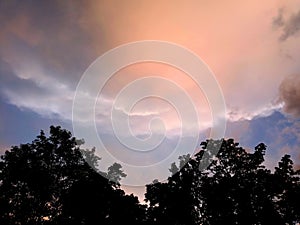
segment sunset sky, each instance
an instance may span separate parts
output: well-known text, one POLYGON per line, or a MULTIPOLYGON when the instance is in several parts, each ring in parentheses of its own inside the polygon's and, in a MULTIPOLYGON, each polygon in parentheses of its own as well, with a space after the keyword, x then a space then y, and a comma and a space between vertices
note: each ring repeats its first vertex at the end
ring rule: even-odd
MULTIPOLYGON (((177 44, 190 50, 199 56, 209 67, 219 84, 225 99, 227 124, 225 138, 232 137, 244 147, 252 149, 260 142, 264 142, 268 147, 266 155, 266 165, 273 168, 284 153, 291 154, 296 166, 300 165, 300 1, 294 0, 237 1, 239 0, 211 1, 203 0, 191 1, 112 1, 0 1, 0 147, 2 152, 11 146, 32 141, 41 129, 48 131, 50 125, 60 125, 72 132, 72 105, 78 83, 89 66, 100 56, 111 49, 126 43, 145 40, 159 40, 177 44)), ((199 129, 200 138, 205 139, 212 124, 209 102, 203 93, 184 72, 167 65, 146 62, 129 66, 119 71, 109 80, 96 103, 97 112, 96 124, 99 134, 114 152, 118 148, 108 124, 110 120, 109 107, 123 87, 140 77, 158 75, 166 80, 172 80, 190 95, 200 116, 199 129)), ((119 110, 130 118, 130 124, 133 135, 140 137, 149 135, 149 121, 154 117, 160 117, 165 123, 167 142, 163 146, 166 153, 180 136, 180 118, 172 106, 164 101, 154 98, 139 102, 129 113, 125 109, 127 101, 124 95, 119 110)), ((161 95, 176 95, 177 91, 165 86, 163 82, 158 82, 150 87, 152 91, 161 95)), ((159 152, 141 163, 154 163, 165 155, 159 152)), ((189 124, 187 129, 194 129, 194 124, 189 124)), ((127 160, 126 155, 119 154, 120 158, 127 160)), ((126 138, 128 134, 121 134, 126 138)))

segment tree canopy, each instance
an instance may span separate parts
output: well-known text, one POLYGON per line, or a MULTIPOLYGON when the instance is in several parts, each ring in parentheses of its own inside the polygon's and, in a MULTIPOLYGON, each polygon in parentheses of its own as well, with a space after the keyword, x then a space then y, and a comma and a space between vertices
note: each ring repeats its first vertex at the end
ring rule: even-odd
POLYGON ((98 165, 101 161, 99 157, 95 155, 95 149, 82 151, 80 147, 81 141, 75 139, 70 132, 59 127, 50 126, 49 137, 42 131, 33 142, 13 147, 0 157, 0 224, 11 225, 30 225, 43 224, 51 225, 130 224, 161 225, 159 224, 185 225, 258 224, 296 224, 300 222, 300 171, 294 169, 290 155, 284 155, 276 168, 271 170, 263 165, 266 147, 263 143, 257 145, 253 151, 247 151, 232 139, 224 140, 207 140, 201 143, 202 149, 193 156, 187 155, 179 156, 179 164, 173 163, 170 167, 170 176, 166 182, 154 181, 146 186, 145 201, 147 205, 140 204, 137 197, 133 195, 128 195, 120 188, 120 182, 126 175, 120 164, 116 163, 110 166, 107 171, 98 171, 98 165), (210 161, 208 168, 203 167, 203 163, 210 161))
POLYGON ((119 164, 115 164, 110 167, 107 172, 96 171, 96 169, 99 158, 94 155, 94 150, 82 152, 79 147, 79 142, 72 136, 70 132, 58 127, 50 126, 50 136, 48 138, 42 130, 39 136, 30 144, 24 144, 14 147, 1 156, 0 169, 0 224, 10 225, 11 224, 65 224, 120 224, 121 221, 131 224, 136 224, 143 219, 144 211, 144 207, 139 204, 137 197, 130 195, 125 195, 124 191, 120 189, 118 183, 121 178, 125 176, 119 164), (86 162, 90 159, 90 165, 86 162))
POLYGON ((289 155, 284 155, 273 173, 263 165, 266 146, 262 143, 256 146, 253 153, 248 152, 232 139, 226 140, 208 140, 202 143, 202 149, 193 157, 188 156, 180 158, 180 163, 188 157, 191 159, 180 169, 174 164, 171 165, 170 171, 175 174, 169 177, 167 181, 162 183, 157 182, 147 185, 146 200, 149 204, 149 218, 153 224, 185 224, 189 225, 196 224, 210 225, 233 224, 295 224, 300 221, 300 188, 299 171, 293 170, 293 163, 289 155), (204 157, 211 155, 210 152, 215 152, 215 146, 220 146, 220 150, 216 156, 212 156, 210 166, 204 170, 199 170, 204 157))

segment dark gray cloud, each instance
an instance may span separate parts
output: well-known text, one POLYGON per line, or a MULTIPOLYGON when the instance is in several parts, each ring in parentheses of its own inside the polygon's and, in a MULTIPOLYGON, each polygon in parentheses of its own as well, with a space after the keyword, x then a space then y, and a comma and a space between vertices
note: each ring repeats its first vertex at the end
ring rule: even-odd
POLYGON ((69 83, 75 87, 80 77, 87 67, 97 55, 91 39, 92 34, 87 31, 84 26, 85 6, 81 1, 30 1, 13 1, 1 1, 0 6, 0 46, 1 50, 0 57, 1 59, 10 63, 13 67, 18 66, 18 62, 22 62, 26 63, 29 58, 51 73, 53 77, 57 77, 60 81, 69 83))
POLYGON ((298 33, 300 29, 300 11, 297 13, 292 15, 285 24, 283 28, 283 33, 279 39, 283 41, 294 35, 298 33))
POLYGON ((283 16, 284 10, 285 9, 281 8, 278 10, 278 14, 273 20, 273 26, 276 28, 280 27, 284 25, 284 20, 283 16))
POLYGON ((295 76, 290 76, 284 79, 281 84, 279 88, 279 91, 280 99, 284 104, 284 111, 287 113, 291 114, 296 117, 300 117, 300 75, 293 75, 295 76))
POLYGON ((279 8, 278 14, 273 20, 273 26, 276 28, 280 28, 282 32, 282 33, 279 38, 280 41, 284 41, 291 37, 295 35, 297 35, 300 30, 300 10, 296 13, 293 14, 289 16, 285 16, 285 12, 283 8, 281 8, 280 10, 279 8))

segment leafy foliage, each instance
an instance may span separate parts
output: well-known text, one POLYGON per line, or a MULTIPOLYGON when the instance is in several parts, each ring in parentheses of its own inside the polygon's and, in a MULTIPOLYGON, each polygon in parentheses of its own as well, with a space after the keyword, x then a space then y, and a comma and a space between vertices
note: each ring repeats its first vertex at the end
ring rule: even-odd
POLYGON ((264 167, 263 165, 266 146, 262 143, 258 145, 253 153, 248 152, 232 139, 226 140, 208 140, 202 143, 202 150, 186 163, 185 159, 189 156, 179 158, 181 164, 185 163, 181 170, 173 163, 170 170, 173 176, 169 177, 168 181, 163 183, 157 182, 147 185, 146 200, 149 204, 149 218, 152 224, 202 224, 206 225, 231 224, 295 224, 300 221, 299 217, 300 213, 299 193, 300 189, 299 171, 294 171, 290 157, 286 154, 279 163, 279 167, 275 169, 274 173, 264 167), (206 170, 199 170, 204 160, 208 160, 212 163, 206 170), (216 152, 214 148, 218 147, 219 145, 220 149, 217 155, 213 156, 212 152, 216 152), (211 155, 210 159, 203 158, 211 155))
POLYGON ((127 195, 120 189, 118 184, 113 182, 118 182, 126 175, 122 172, 120 164, 115 164, 109 168, 108 172, 101 172, 102 176, 95 170, 98 164, 99 158, 94 155, 95 149, 81 152, 78 146, 83 143, 77 141, 72 137, 71 133, 58 127, 50 126, 50 136, 47 138, 42 130, 40 134, 31 144, 25 144, 13 147, 1 157, 0 168, 0 224, 33 224, 94 224, 98 223, 102 224, 119 224, 120 220, 133 224, 137 224, 136 221, 143 219, 144 209, 139 203, 136 197, 127 195), (109 176, 113 177, 113 181, 106 179, 109 176))
POLYGON ((179 157, 179 164, 172 163, 170 169, 171 175, 166 182, 160 182, 156 180, 146 186, 145 200, 149 205, 140 205, 137 196, 127 195, 120 188, 120 180, 126 176, 120 164, 115 163, 105 172, 98 170, 100 159, 95 153, 95 149, 81 151, 80 146, 84 140, 76 140, 68 131, 52 126, 48 138, 43 131, 32 143, 13 147, 1 156, 0 167, 0 224, 11 225, 57 225, 132 224, 159 225, 163 224, 182 225, 261 224, 295 224, 300 222, 300 172, 294 170, 292 161, 289 155, 284 155, 273 172, 263 166, 266 147, 263 143, 256 146, 253 152, 247 151, 232 139, 224 140, 208 140, 201 143, 202 148, 195 156, 185 155, 179 157))

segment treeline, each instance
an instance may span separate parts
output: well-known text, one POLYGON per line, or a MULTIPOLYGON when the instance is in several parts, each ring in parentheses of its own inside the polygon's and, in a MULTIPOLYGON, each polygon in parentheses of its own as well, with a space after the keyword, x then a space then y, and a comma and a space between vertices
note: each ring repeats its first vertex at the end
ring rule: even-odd
POLYGON ((115 163, 105 172, 96 170, 99 159, 94 153, 95 149, 81 152, 79 143, 67 130, 51 126, 49 138, 42 131, 32 143, 13 147, 1 156, 0 167, 0 225, 93 225, 100 224, 115 225, 120 224, 163 225, 182 225, 267 224, 277 225, 300 223, 300 171, 293 168, 293 162, 289 155, 284 155, 273 172, 263 166, 266 146, 262 143, 257 146, 253 152, 248 152, 232 139, 224 140, 208 140, 201 143, 202 149, 192 157, 188 155, 179 157, 179 166, 174 163, 170 166, 170 176, 166 182, 154 181, 146 186, 145 200, 146 204, 141 204, 136 196, 126 194, 120 187, 120 180, 126 176, 119 164, 115 163), (220 148, 217 155, 210 158, 210 165, 205 169, 199 169, 204 160, 214 152, 220 148))

